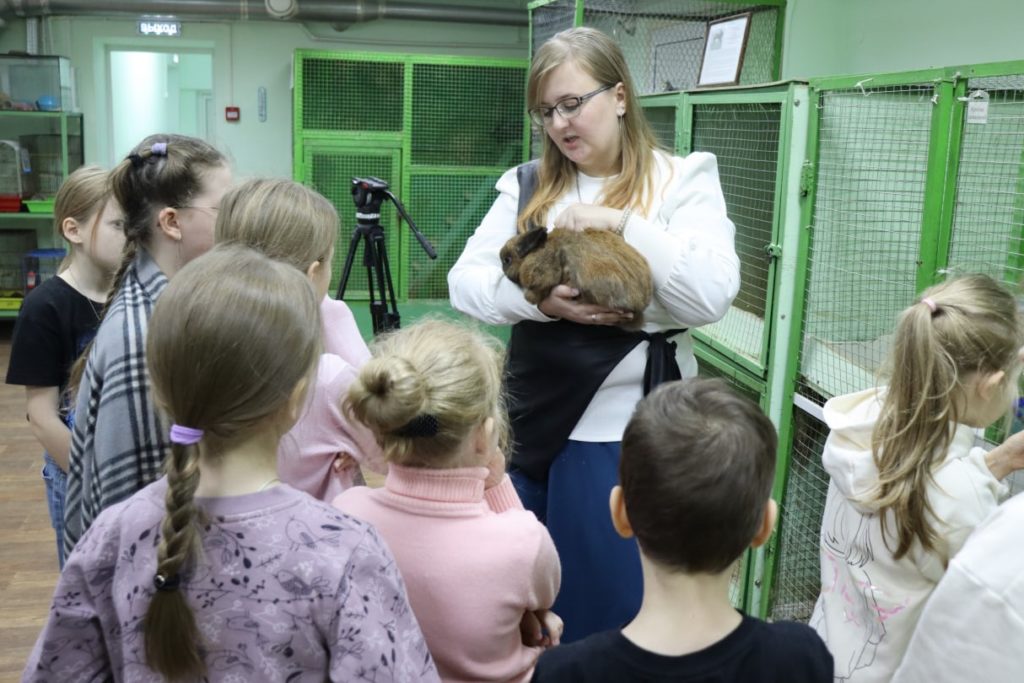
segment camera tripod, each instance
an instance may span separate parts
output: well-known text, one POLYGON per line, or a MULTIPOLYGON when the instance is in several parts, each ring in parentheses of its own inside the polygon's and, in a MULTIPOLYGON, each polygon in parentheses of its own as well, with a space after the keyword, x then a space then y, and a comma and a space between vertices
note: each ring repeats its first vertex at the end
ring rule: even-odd
POLYGON ((362 178, 354 177, 352 181, 352 194, 356 209, 356 226, 350 241, 336 297, 339 301, 343 299, 359 244, 363 244, 363 264, 367 272, 369 304, 374 335, 400 328, 400 318, 386 248, 386 235, 380 224, 380 212, 383 199, 390 199, 430 259, 436 259, 436 252, 418 229, 400 201, 388 188, 387 182, 375 177, 362 178))

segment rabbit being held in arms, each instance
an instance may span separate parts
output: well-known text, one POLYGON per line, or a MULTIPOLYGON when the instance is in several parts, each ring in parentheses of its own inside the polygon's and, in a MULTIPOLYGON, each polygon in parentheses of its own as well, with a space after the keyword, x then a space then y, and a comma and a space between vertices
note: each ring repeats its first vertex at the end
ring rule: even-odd
POLYGON ((646 259, 620 236, 610 231, 588 228, 581 231, 559 228, 549 231, 542 227, 522 233, 510 239, 499 251, 504 274, 523 289, 526 300, 535 305, 547 298, 553 288, 561 283, 579 289, 581 301, 633 313, 632 327, 638 324, 653 295, 652 275, 646 259))

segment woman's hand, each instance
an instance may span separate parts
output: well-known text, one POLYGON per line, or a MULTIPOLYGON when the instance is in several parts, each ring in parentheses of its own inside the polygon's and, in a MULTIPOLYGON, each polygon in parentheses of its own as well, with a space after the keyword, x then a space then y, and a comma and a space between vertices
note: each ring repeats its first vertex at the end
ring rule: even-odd
POLYGON ((594 304, 585 303, 578 300, 579 291, 567 285, 558 285, 552 289, 548 297, 538 304, 538 308, 549 317, 563 319, 582 324, 597 325, 609 325, 616 326, 632 320, 633 316, 631 312, 618 311, 594 304))
POLYGON ((616 230, 623 216, 623 210, 610 208, 596 205, 576 203, 563 210, 555 219, 553 223, 553 228, 564 228, 578 231, 588 228, 611 230, 616 230))

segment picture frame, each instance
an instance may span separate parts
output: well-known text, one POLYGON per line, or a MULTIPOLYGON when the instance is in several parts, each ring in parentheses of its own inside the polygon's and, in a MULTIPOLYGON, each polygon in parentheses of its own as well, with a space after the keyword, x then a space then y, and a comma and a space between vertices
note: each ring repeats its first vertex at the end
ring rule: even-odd
POLYGON ((749 35, 752 12, 747 12, 707 22, 705 42, 697 84, 697 88, 738 85, 749 35))

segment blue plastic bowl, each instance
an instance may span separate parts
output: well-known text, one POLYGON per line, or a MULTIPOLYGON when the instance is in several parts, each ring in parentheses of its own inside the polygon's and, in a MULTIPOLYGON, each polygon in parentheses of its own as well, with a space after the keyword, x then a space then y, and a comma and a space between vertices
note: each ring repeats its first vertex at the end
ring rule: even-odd
POLYGON ((36 102, 37 108, 41 111, 60 111, 60 105, 58 99, 52 96, 42 96, 36 102))

